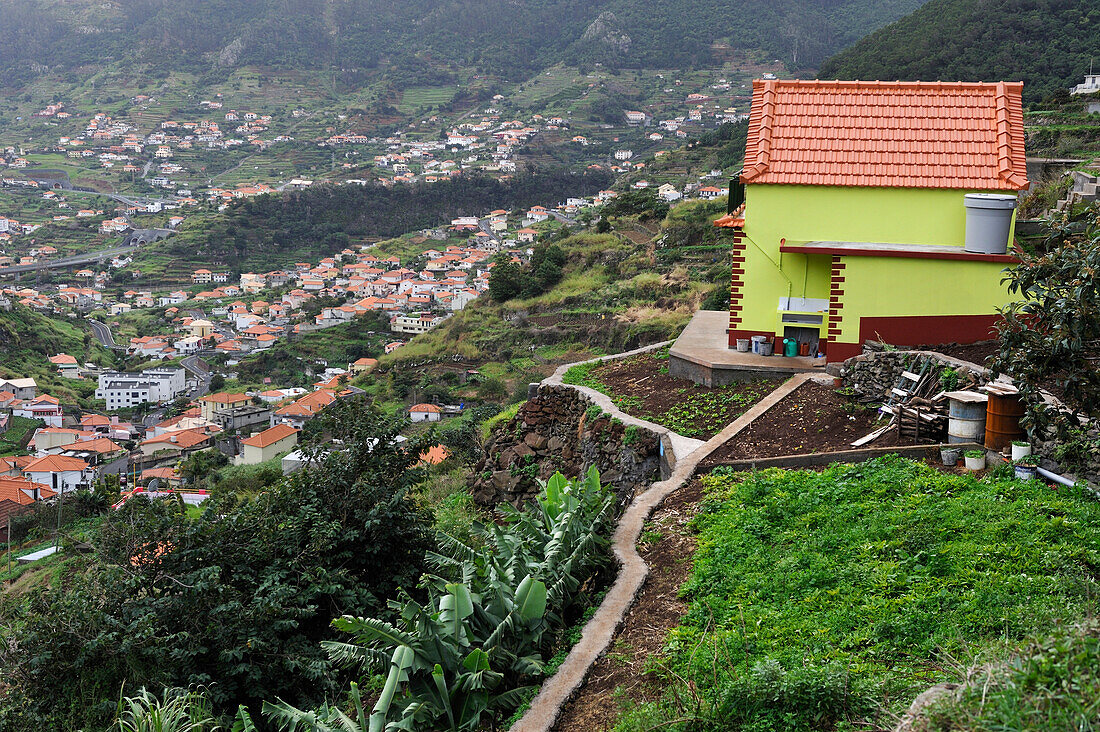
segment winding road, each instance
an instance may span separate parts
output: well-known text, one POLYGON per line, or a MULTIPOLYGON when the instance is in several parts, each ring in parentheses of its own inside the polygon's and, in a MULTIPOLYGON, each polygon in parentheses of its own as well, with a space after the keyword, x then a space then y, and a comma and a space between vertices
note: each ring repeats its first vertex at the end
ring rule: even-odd
POLYGON ((115 348, 116 346, 112 333, 107 325, 97 320, 89 319, 88 321, 98 342, 105 347, 110 348, 115 348))

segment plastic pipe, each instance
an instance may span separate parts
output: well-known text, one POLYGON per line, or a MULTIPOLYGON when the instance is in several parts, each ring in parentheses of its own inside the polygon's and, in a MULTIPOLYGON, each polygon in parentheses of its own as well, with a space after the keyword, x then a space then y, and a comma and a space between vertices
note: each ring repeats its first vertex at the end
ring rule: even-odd
POLYGON ((1041 476, 1060 484, 1070 487, 1075 486, 1075 482, 1057 474, 1041 468, 1037 468, 1037 473, 1041 476))

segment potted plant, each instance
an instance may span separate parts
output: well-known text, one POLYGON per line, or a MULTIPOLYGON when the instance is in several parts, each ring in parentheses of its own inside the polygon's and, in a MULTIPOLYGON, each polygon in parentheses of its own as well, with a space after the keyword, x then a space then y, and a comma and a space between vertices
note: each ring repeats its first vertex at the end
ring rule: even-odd
POLYGON ((966 470, 977 471, 984 469, 986 465, 986 454, 984 450, 975 449, 973 450, 967 450, 964 454, 965 464, 966 470))
POLYGON ((961 452, 958 448, 950 447, 941 447, 941 460, 943 465, 949 467, 953 467, 957 465, 961 452))
POLYGON ((1020 480, 1031 480, 1036 477, 1040 459, 1037 455, 1031 454, 1024 456, 1014 463, 1015 477, 1020 480))
POLYGON ((1015 463, 1027 456, 1031 455, 1032 451, 1030 444, 1026 441, 1013 441, 1011 444, 1011 460, 1015 463))

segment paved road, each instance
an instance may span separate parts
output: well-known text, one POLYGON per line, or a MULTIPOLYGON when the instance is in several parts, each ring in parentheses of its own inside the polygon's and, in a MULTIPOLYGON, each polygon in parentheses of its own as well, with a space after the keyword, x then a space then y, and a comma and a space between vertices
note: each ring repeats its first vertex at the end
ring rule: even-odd
POLYGON ((116 346, 113 336, 108 326, 101 322, 96 320, 89 319, 88 321, 91 326, 95 336, 99 343, 105 347, 112 348, 116 346))
POLYGON ((193 399, 198 398, 209 393, 209 387, 212 374, 205 362, 204 363, 198 355, 192 355, 181 360, 181 366, 196 376, 198 382, 196 388, 188 395, 193 399))
POLYGON ((42 269, 63 269, 98 261, 102 259, 112 258, 116 255, 130 253, 140 248, 137 244, 132 246, 123 246, 89 252, 79 255, 70 256, 31 265, 18 265, 0 268, 0 277, 35 271, 42 269))

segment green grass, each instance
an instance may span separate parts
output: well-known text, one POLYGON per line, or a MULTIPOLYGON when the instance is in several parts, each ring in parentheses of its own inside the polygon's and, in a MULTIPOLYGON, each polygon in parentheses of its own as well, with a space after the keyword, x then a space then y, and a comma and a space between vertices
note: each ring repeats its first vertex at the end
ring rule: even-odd
POLYGON ((9 429, 0 435, 0 455, 22 454, 27 451, 19 446, 25 436, 44 424, 42 421, 23 417, 11 416, 9 429))
POLYGON ((1061 629, 1049 638, 1030 644, 1022 654, 979 675, 966 687, 958 700, 950 699, 931 705, 925 716, 928 732, 964 730, 994 731, 1007 730, 1094 730, 1100 717, 1100 627, 1093 621, 1072 629, 1061 629))
POLYGON ((636 729, 643 719, 698 718, 691 730, 743 729, 762 730, 840 729, 892 726, 887 715, 902 712, 916 695, 936 682, 960 680, 959 661, 1018 647, 1061 623, 1074 623, 1095 609, 1100 561, 1100 504, 1075 489, 1053 489, 1040 482, 943 474, 924 464, 889 456, 862 464, 833 466, 821 472, 769 470, 743 475, 719 469, 702 480, 707 493, 694 524, 699 538, 693 573, 683 591, 691 606, 681 625, 669 635, 664 656, 654 667, 671 688, 662 702, 633 708, 618 729, 636 729))
POLYGON ((410 114, 421 108, 432 108, 449 102, 454 98, 457 88, 452 86, 426 86, 410 87, 404 90, 401 102, 396 108, 403 113, 410 114))

